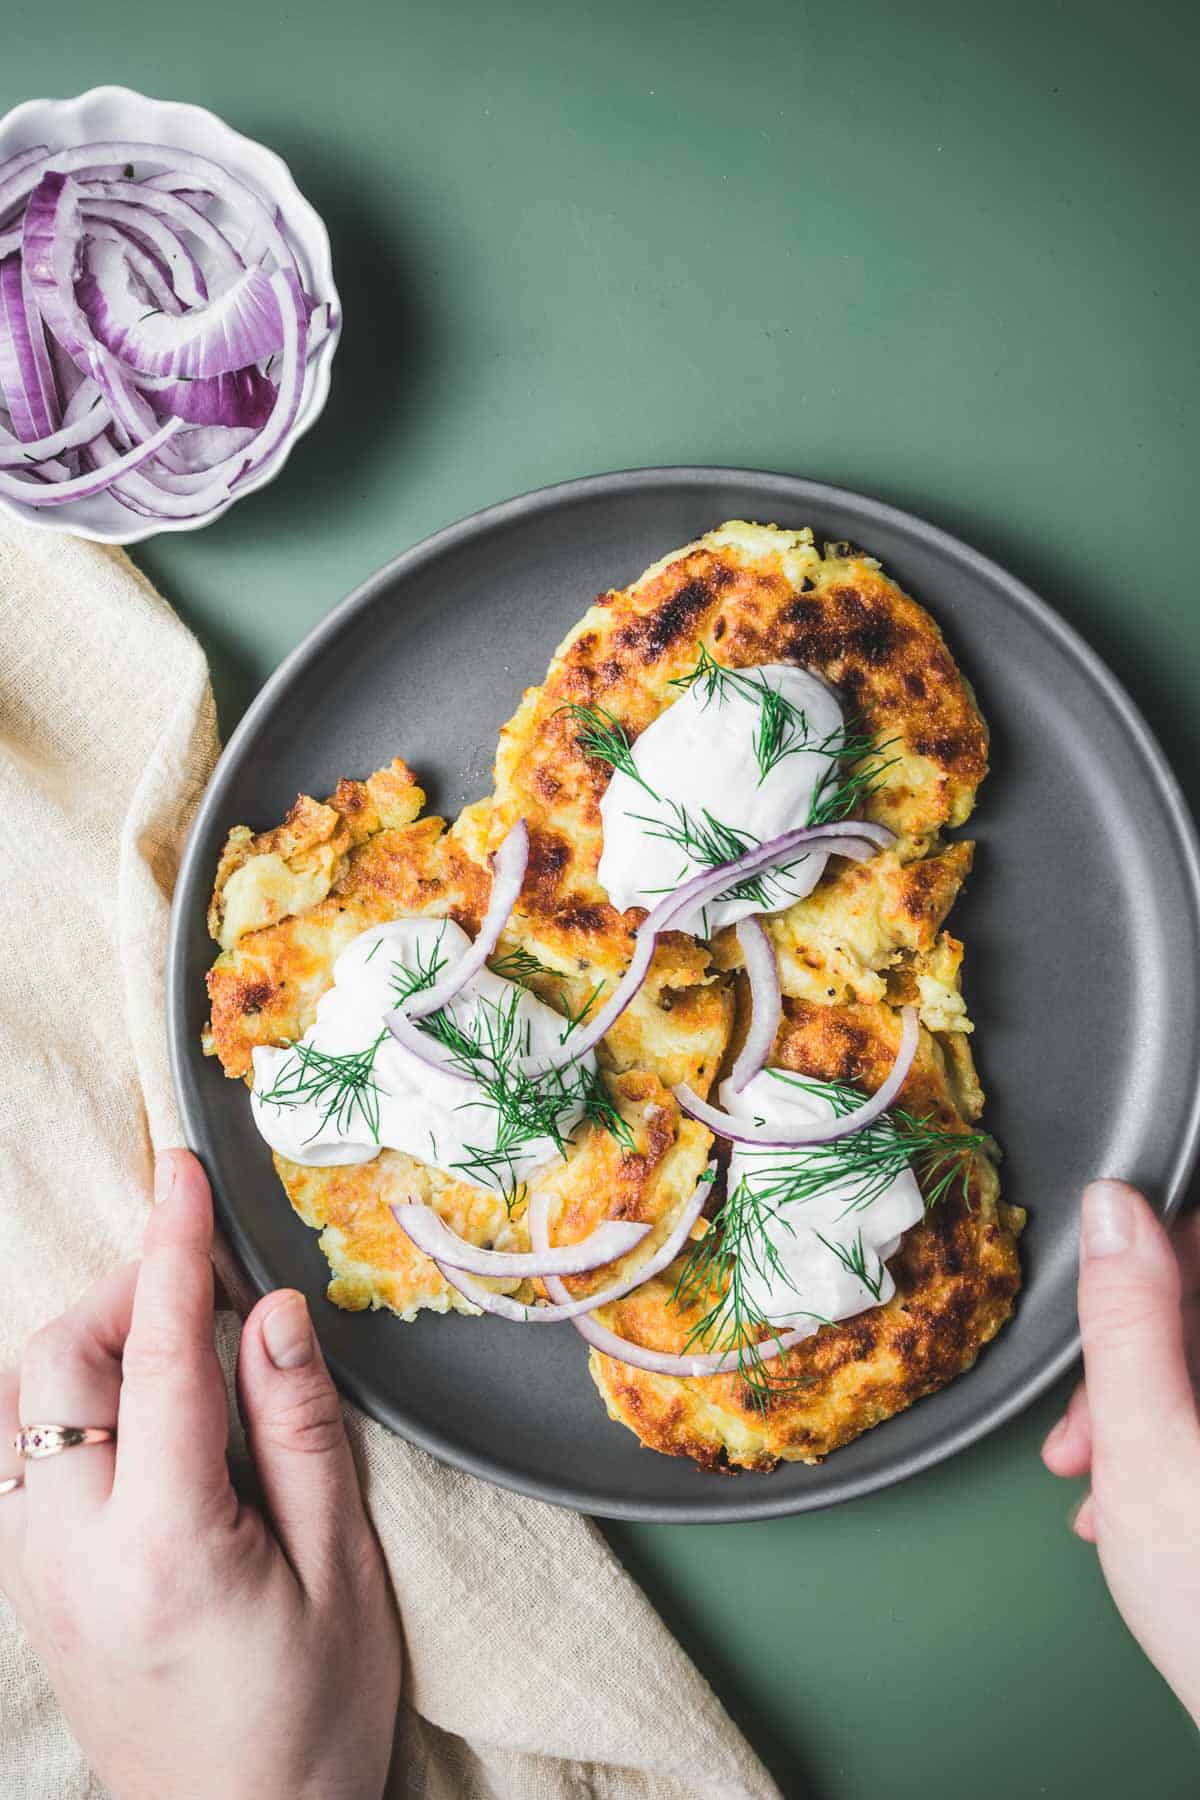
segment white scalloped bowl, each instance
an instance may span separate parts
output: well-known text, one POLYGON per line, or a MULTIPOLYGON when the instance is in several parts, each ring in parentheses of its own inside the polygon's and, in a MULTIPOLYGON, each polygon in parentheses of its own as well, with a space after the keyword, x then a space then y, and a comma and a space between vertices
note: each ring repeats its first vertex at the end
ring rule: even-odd
POLYGON ((103 85, 69 100, 32 99, 0 118, 0 159, 43 142, 54 151, 91 142, 121 140, 168 146, 212 157, 281 209, 284 227, 298 261, 305 289, 319 302, 329 301, 334 327, 307 362, 300 406, 290 433, 269 459, 227 500, 196 518, 151 520, 135 514, 107 493, 48 509, 27 507, 0 494, 0 513, 26 524, 110 543, 131 544, 162 532, 193 530, 211 523, 243 497, 263 487, 281 471, 296 439, 315 423, 326 401, 340 328, 340 307, 334 282, 328 235, 322 220, 300 192, 285 162, 273 151, 233 130, 211 112, 191 104, 155 100, 123 87, 103 85))

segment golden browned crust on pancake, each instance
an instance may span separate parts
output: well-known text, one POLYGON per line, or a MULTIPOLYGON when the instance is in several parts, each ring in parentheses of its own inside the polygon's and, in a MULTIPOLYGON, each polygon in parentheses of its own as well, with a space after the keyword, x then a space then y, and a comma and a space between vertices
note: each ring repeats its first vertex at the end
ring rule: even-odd
POLYGON ((227 925, 231 877, 241 883, 237 912, 246 925, 215 962, 207 978, 212 1013, 204 1044, 231 1077, 246 1077, 256 1045, 284 1045, 300 1037, 312 1022, 317 1002, 331 984, 335 958, 363 930, 401 916, 448 915, 474 933, 490 893, 491 872, 467 851, 481 835, 475 809, 467 809, 449 832, 439 817, 418 818, 425 795, 399 760, 365 782, 343 780, 327 804, 300 795, 283 827, 256 836, 243 826, 232 830, 220 866, 210 919, 219 942, 227 925))
MULTIPOLYGON (((822 1330, 779 1360, 780 1383, 764 1408, 736 1374, 696 1379, 650 1375, 593 1352, 590 1367, 610 1414, 635 1432, 647 1447, 692 1459, 706 1469, 771 1469, 781 1460, 815 1462, 964 1372, 1011 1313, 1021 1279, 1016 1240, 1025 1215, 1001 1202, 995 1168, 989 1157, 974 1156, 967 1200, 956 1194, 933 1207, 922 1224, 909 1232, 889 1265, 898 1291, 889 1303, 822 1330)), ((888 1007, 830 1007, 789 1000, 772 1062, 819 1079, 854 1082, 871 1092, 882 1082, 892 1061, 899 1032, 898 1018, 888 1007)), ((680 1353, 704 1307, 682 1312, 670 1302, 675 1275, 671 1270, 596 1316, 633 1342, 680 1353)), ((954 1131, 966 1131, 967 1122, 955 1104, 955 1085, 940 1042, 923 1031, 916 1063, 900 1098, 901 1105, 954 1131)))
POLYGON ((602 595, 559 647, 544 685, 529 690, 499 739, 491 829, 494 845, 520 816, 529 823, 533 849, 521 906, 539 934, 601 962, 624 927, 596 877, 603 835, 600 804, 611 770, 582 751, 568 705, 603 706, 636 738, 678 694, 670 684, 694 666, 699 642, 730 667, 787 661, 814 669, 837 686, 846 709, 894 761, 866 806, 868 816, 897 830, 904 860, 925 853, 943 826, 965 821, 988 764, 984 723, 933 619, 868 557, 843 547, 820 554, 808 530, 791 532, 734 522, 657 564, 627 590, 602 595))
MULTIPOLYGON (((861 864, 837 860, 812 893, 786 910, 762 920, 775 945, 784 994, 825 1004, 872 1003, 888 996, 890 970, 925 968, 938 941, 938 932, 971 867, 974 845, 958 841, 937 855, 904 864, 892 850, 861 864)), ((740 968, 742 959, 735 932, 726 928, 713 943, 714 960, 720 968, 740 968)), ((912 998, 919 1006, 924 1001, 913 976, 912 998)), ((925 1019, 931 1029, 945 1029, 942 1020, 925 1019)))

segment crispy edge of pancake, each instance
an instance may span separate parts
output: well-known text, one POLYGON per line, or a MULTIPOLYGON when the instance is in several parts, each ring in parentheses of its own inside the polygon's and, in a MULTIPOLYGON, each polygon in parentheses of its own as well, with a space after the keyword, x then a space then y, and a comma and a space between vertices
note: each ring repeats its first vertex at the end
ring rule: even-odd
POLYGON ((484 801, 464 810, 449 831, 440 817, 418 817, 425 796, 400 760, 363 782, 344 780, 326 804, 300 795, 283 825, 260 835, 238 826, 230 833, 218 872, 210 918, 219 942, 232 937, 207 974, 211 1016, 202 1041, 207 1054, 216 1055, 230 1078, 248 1077, 255 1046, 288 1044, 301 1036, 312 1022, 318 999, 330 987, 335 958, 362 930, 402 916, 450 916, 473 934, 486 907, 491 881, 482 846, 484 801), (389 794, 392 804, 381 808, 376 796, 389 794), (230 917, 243 925, 234 937, 230 917))
MULTIPOLYGON (((888 1263, 898 1289, 891 1302, 821 1330, 779 1360, 780 1385, 762 1406, 737 1374, 692 1380, 645 1373, 593 1351, 588 1365, 610 1415, 658 1452, 688 1457, 707 1470, 771 1469, 781 1461, 815 1462, 964 1373, 1012 1313, 1021 1278, 1017 1244, 1025 1213, 1002 1202, 993 1160, 973 1155, 968 1194, 948 1197, 933 1207, 888 1263)), ((887 1006, 829 1008, 789 999, 772 1062, 818 1079, 856 1082, 871 1091, 884 1080, 898 1041, 899 1019, 887 1006)), ((675 1277, 670 1270, 596 1316, 629 1340, 678 1354, 702 1309, 682 1312, 669 1303, 675 1277)), ((948 1066, 942 1043, 923 1030, 917 1058, 901 1097, 904 1106, 955 1131, 967 1130, 968 1120, 955 1102, 961 1077, 948 1066)), ((965 1038, 959 1035, 955 1055, 971 1059, 965 1038)))
POLYGON ((602 595, 558 648, 543 685, 528 689, 498 743, 491 832, 494 845, 520 816, 531 826, 531 856, 520 907, 539 929, 602 963, 627 928, 597 880, 602 833, 600 805, 611 771, 580 748, 569 705, 604 706, 634 738, 675 698, 670 684, 693 666, 699 642, 732 668, 781 661, 813 668, 837 686, 846 708, 894 759, 866 806, 868 816, 897 830, 904 861, 926 854, 944 825, 964 822, 987 768, 987 728, 934 620, 883 572, 875 559, 840 545, 817 550, 811 533, 735 521, 659 561, 628 589, 602 595))
MULTIPOLYGON (((293 1208, 304 1222, 321 1233, 320 1246, 331 1267, 328 1299, 346 1310, 386 1307, 410 1322, 421 1309, 478 1314, 478 1308, 444 1278, 432 1260, 418 1250, 392 1216, 389 1206, 409 1200, 432 1206, 449 1228, 470 1242, 493 1249, 528 1250, 527 1204, 543 1187, 550 1192, 552 1210, 574 1242, 607 1216, 649 1223, 654 1228, 634 1254, 639 1260, 657 1247, 703 1171, 712 1141, 710 1133, 683 1116, 670 1093, 651 1074, 629 1072, 608 1077, 608 1089, 626 1125, 627 1142, 597 1125, 581 1126, 565 1160, 553 1162, 530 1178, 527 1193, 510 1212, 503 1198, 400 1153, 385 1149, 372 1163, 314 1169, 274 1157, 276 1169, 293 1208)), ((486 1285, 530 1303, 536 1294, 532 1283, 495 1281, 486 1285)), ((627 1263, 606 1264, 602 1280, 617 1280, 627 1263)))

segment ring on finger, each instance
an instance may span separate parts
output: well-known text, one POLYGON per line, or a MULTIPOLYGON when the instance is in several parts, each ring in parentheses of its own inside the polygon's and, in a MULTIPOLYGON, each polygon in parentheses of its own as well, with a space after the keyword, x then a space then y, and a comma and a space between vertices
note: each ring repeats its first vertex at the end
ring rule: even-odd
POLYGON ((53 1424, 35 1424, 21 1427, 13 1440, 14 1450, 25 1460, 35 1460, 54 1456, 70 1449, 115 1441, 116 1431, 108 1427, 84 1427, 53 1424))

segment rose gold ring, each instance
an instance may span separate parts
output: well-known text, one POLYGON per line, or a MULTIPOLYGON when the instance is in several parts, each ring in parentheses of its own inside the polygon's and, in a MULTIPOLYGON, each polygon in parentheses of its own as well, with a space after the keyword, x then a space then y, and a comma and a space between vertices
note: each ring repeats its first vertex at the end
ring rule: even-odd
POLYGON ((22 1426, 13 1440, 15 1450, 24 1460, 34 1460, 53 1456, 71 1448, 100 1444, 114 1440, 117 1434, 113 1428, 67 1426, 52 1424, 22 1426))
POLYGON ((21 1475, 0 1480, 0 1498, 21 1489, 24 1485, 24 1479, 21 1475))

